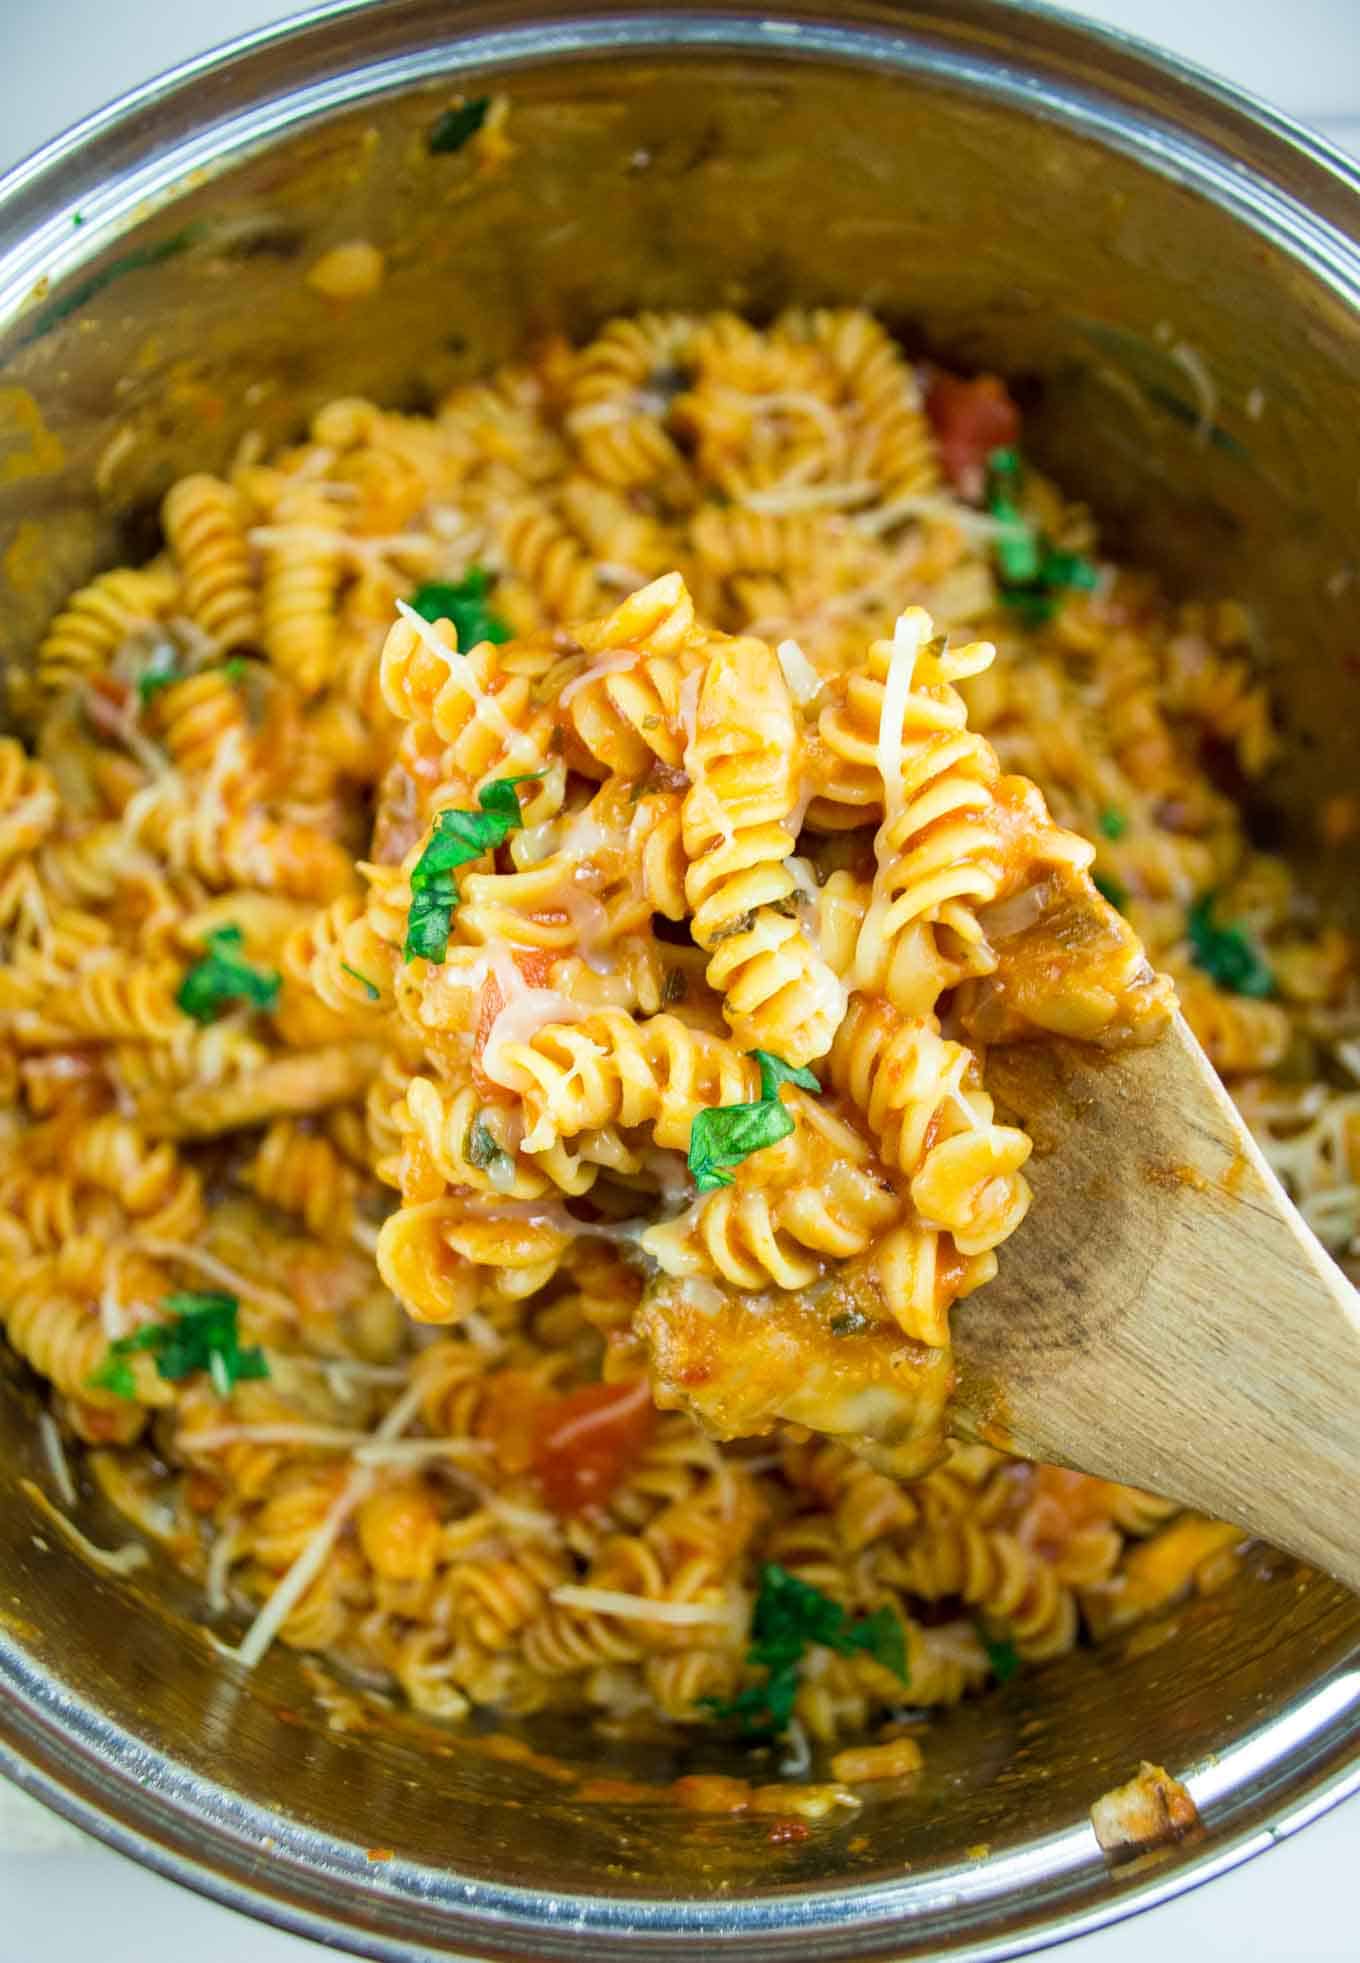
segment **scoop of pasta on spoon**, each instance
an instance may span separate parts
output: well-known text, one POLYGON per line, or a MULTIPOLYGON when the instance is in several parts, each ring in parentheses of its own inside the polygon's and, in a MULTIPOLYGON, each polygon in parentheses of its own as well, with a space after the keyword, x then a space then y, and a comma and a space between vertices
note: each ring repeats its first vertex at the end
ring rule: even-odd
POLYGON ((850 670, 823 676, 797 649, 706 627, 678 573, 638 590, 604 619, 459 657, 451 628, 403 610, 382 658, 388 699, 475 758, 458 804, 446 783, 424 834, 368 903, 374 942, 392 943, 393 894, 408 893, 403 964, 392 973, 400 1014, 427 1053, 395 1113, 403 1199, 376 1242, 383 1279, 420 1319, 449 1323, 549 1287, 582 1235, 612 1241, 648 1279, 630 1329, 614 1328, 605 1373, 649 1376, 657 1404, 685 1410, 720 1439, 796 1424, 838 1438, 900 1480, 929 1472, 953 1431, 1204 1506, 1360 1582, 1360 1552, 1345 1505, 1360 1453, 1344 1382, 1360 1368, 1360 1328, 1348 1290, 1302 1228, 1177 1015, 1172 981, 1154 971, 1132 926, 1092 883, 1092 846, 1054 821, 1033 782, 1007 773, 969 720, 958 684, 985 672, 996 650, 984 640, 953 647, 916 606, 850 670))
POLYGON ((986 749, 949 710, 950 679, 979 661, 979 649, 928 651, 928 629, 910 615, 869 657, 882 685, 874 757, 884 787, 875 876, 857 938, 846 1009, 818 1081, 777 1094, 790 1132, 741 1164, 683 1220, 643 1236, 663 1267, 638 1317, 660 1402, 684 1406, 723 1437, 765 1428, 775 1417, 838 1437, 905 1480, 929 1470, 948 1429, 1004 1450, 1146 1488, 1243 1525, 1360 1585, 1360 1547, 1352 1501, 1360 1454, 1353 1389, 1360 1376, 1360 1310, 1355 1293, 1302 1222, 1123 919, 1090 884, 1082 842, 1054 827, 1034 786, 995 775, 986 749), (836 1241, 846 1259, 828 1266, 797 1257, 836 1241), (867 1130, 890 1177, 875 1184, 862 1137, 867 1130), (947 1018, 963 1042, 945 1034, 935 1012, 948 989, 947 1018), (910 684, 893 688, 908 649, 910 684))

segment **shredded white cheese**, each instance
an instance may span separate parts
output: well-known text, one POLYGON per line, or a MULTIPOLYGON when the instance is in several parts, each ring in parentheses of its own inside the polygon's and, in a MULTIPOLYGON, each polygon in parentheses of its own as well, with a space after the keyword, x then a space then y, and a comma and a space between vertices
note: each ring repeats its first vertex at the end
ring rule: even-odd
POLYGON ((239 1544, 239 1522, 233 1520, 218 1536, 210 1552, 205 1579, 205 1591, 209 1610, 215 1614, 224 1613, 229 1606, 228 1585, 229 1572, 239 1544))
POLYGON ((370 1466, 419 1464, 438 1459, 484 1458, 491 1448, 486 1441, 467 1438, 433 1438, 364 1444, 355 1448, 353 1456, 356 1463, 370 1466))
POLYGON ((296 1320, 296 1304, 286 1295, 255 1282, 238 1270, 204 1251, 178 1241, 145 1236, 136 1242, 139 1249, 158 1258, 171 1259, 196 1269, 208 1278, 219 1282, 223 1288, 243 1301, 250 1301, 274 1310, 290 1320, 296 1320))
POLYGON ((830 508, 845 508, 872 502, 879 494, 879 485, 870 479, 846 483, 746 491, 735 500, 742 507, 765 515, 779 516, 830 508))
POLYGON ((180 1432, 177 1441, 182 1450, 217 1451, 241 1443, 285 1445, 331 1450, 348 1451, 368 1440, 370 1435, 358 1429, 297 1422, 252 1423, 243 1422, 204 1427, 180 1432))
POLYGON ((621 1591, 574 1584, 564 1584, 552 1590, 551 1599, 559 1605, 623 1619, 664 1622, 678 1626, 723 1625, 731 1620, 730 1606, 718 1603, 678 1602, 651 1600, 621 1591))
POLYGON ((393 555, 428 557, 436 549, 432 540, 424 534, 404 534, 361 538, 335 529, 300 526, 253 527, 247 534, 249 544, 265 550, 301 548, 310 552, 333 553, 356 562, 362 567, 370 567, 393 555))
POLYGON ((50 1413, 42 1412, 37 1420, 39 1437, 58 1497, 66 1506, 75 1506, 79 1497, 66 1455, 58 1426, 50 1413))
MULTIPOLYGON (((355 1466, 320 1524, 260 1611, 238 1646, 217 1645, 249 1668, 253 1668, 265 1654, 287 1618, 320 1573, 349 1517, 372 1490, 377 1475, 372 1467, 355 1466)), ((395 1440, 416 1415, 423 1395, 423 1384, 414 1384, 391 1408, 373 1434, 373 1444, 395 1440)))
POLYGON ((558 991, 531 987, 519 976, 518 987, 513 996, 508 995, 498 970, 497 974, 504 1005, 491 1024, 481 1058, 481 1068, 488 1078, 508 1089, 522 1093, 532 1087, 524 1072, 505 1059, 507 1047, 529 1042, 539 1030, 551 1024, 572 1023, 583 1019, 586 1012, 580 1003, 558 991))
POLYGON ((877 763, 883 786, 885 810, 884 829, 903 808, 903 768, 904 762, 903 721, 913 682, 916 663, 925 640, 928 618, 921 609, 912 609, 899 616, 894 626, 893 649, 882 697, 877 745, 877 763))
POLYGON ((146 1547, 138 1543, 130 1543, 113 1550, 105 1549, 94 1543, 61 1512, 41 1489, 28 1479, 20 1479, 19 1488, 36 1505, 77 1551, 96 1567, 123 1576, 149 1564, 150 1555, 146 1547))
POLYGON ((987 542, 1006 531, 1005 523, 947 496, 927 494, 912 494, 869 512, 856 514, 852 521, 857 530, 877 536, 903 522, 913 519, 935 520, 952 524, 967 535, 987 542))
POLYGON ((1218 393, 1207 365, 1198 352, 1187 343, 1178 340, 1169 350, 1170 356, 1186 373, 1196 394, 1199 415, 1194 438, 1200 447, 1206 447, 1216 420, 1218 393))
POLYGON ((812 1763, 811 1747, 806 1730, 801 1721, 795 1717, 790 1719, 785 1734, 785 1741, 789 1749, 779 1765, 779 1771, 783 1776, 800 1777, 810 1770, 812 1763))
POLYGON ((790 638, 779 642, 776 651, 789 691, 800 707, 813 700, 824 686, 824 681, 796 641, 790 638))
POLYGON ((559 707, 566 708, 580 691, 612 674, 627 672, 636 666, 640 658, 640 651, 635 648, 609 651, 565 684, 559 695, 559 707))
POLYGON ((444 663, 451 681, 473 701, 476 718, 495 734, 502 744, 506 761, 537 765, 541 761, 536 743, 523 731, 516 728, 505 715, 494 695, 479 685, 473 667, 462 656, 445 645, 432 626, 405 601, 396 601, 397 611, 427 649, 444 663))

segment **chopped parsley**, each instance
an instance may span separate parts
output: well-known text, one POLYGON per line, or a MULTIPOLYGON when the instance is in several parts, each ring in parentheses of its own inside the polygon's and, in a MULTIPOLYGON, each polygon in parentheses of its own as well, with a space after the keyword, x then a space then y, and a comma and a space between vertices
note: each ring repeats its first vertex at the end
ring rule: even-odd
POLYGON ((692 1124, 688 1154, 688 1168, 700 1193, 733 1184, 730 1168, 740 1164, 754 1152, 779 1142, 795 1129, 793 1116, 780 1099, 779 1086, 786 1081, 816 1093, 821 1085, 810 1070, 793 1066, 773 1053, 755 1049, 748 1053, 757 1063, 760 1076, 761 1100, 699 1110, 692 1124))
POLYGON ((1012 1641, 992 1637, 982 1626, 978 1624, 977 1632, 986 1651, 992 1672, 998 1684, 1003 1685, 1011 1680, 1018 1672, 1021 1666, 1019 1655, 1012 1641))
POLYGON ((431 155, 453 154, 460 151, 483 126, 490 108, 490 97, 483 96, 469 100, 457 107, 444 111, 429 128, 426 147, 431 155))
POLYGON ((1235 924, 1220 925, 1213 918, 1214 895, 1210 893, 1197 901, 1187 915, 1187 929, 1193 960, 1217 985, 1234 994, 1260 999, 1268 997, 1275 991, 1273 974, 1243 926, 1235 924))
POLYGON ((444 959, 458 894, 453 877, 454 870, 502 844, 511 831, 523 827, 516 786, 530 778, 522 776, 491 781, 478 792, 480 811, 449 809, 438 812, 430 838, 410 875, 411 897, 404 950, 406 961, 419 957, 438 962, 444 959))
POLYGON ((1028 625, 1039 625, 1051 618, 1061 593, 1072 590, 1091 590, 1097 583, 1097 569, 1083 556, 1057 547, 1025 518, 1018 502, 1024 468, 1018 450, 1006 448, 993 451, 988 460, 988 510, 1002 527, 993 545, 1001 598, 1028 625))
POLYGON ((1117 841, 1126 833, 1128 821, 1126 816, 1116 808, 1108 807, 1099 812, 1097 821, 1100 832, 1108 840, 1117 841))
POLYGON ((223 665, 222 672, 226 679, 235 684, 243 683, 247 677, 249 669, 249 665, 245 658, 239 655, 230 657, 223 665))
POLYGON ((89 1385, 129 1399, 136 1397, 136 1384, 130 1358, 140 1352, 151 1352, 161 1378, 177 1382, 197 1371, 207 1372, 220 1396, 226 1397, 237 1382, 268 1377, 270 1371, 263 1350, 257 1346, 241 1347, 237 1328, 238 1302, 233 1295, 211 1291, 185 1291, 166 1296, 164 1306, 176 1320, 151 1325, 111 1343, 105 1362, 87 1379, 89 1385))
POLYGON ((243 1001, 265 1010, 273 1008, 281 983, 278 973, 261 970, 242 960, 237 953, 243 939, 240 927, 227 925, 207 935, 205 956, 186 973, 176 998, 181 1010, 203 1024, 211 1021, 219 1009, 232 1002, 243 1001))
POLYGON ((343 961, 340 965, 342 971, 362 986, 369 1000, 376 1001, 380 999, 381 992, 378 986, 367 977, 343 961))
POLYGON ((747 1686, 731 1700, 701 1699, 718 1719, 736 1719, 746 1733, 783 1733, 792 1718, 802 1658, 809 1646, 822 1645, 843 1654, 866 1653, 907 1683, 909 1675, 903 1625, 887 1605, 851 1623, 843 1606, 773 1562, 763 1565, 753 1619, 748 1663, 766 1672, 763 1682, 747 1686))
POLYGON ((1096 873, 1091 876, 1095 888, 1107 902, 1118 910, 1123 911, 1129 898, 1128 892, 1116 878, 1100 873, 1096 873))
POLYGON ((483 642, 504 643, 510 639, 510 628, 485 605, 490 583, 489 575, 481 568, 473 566, 457 584, 432 582, 421 585, 410 595, 408 603, 415 612, 430 623, 446 618, 452 622, 457 632, 459 649, 464 653, 483 642))

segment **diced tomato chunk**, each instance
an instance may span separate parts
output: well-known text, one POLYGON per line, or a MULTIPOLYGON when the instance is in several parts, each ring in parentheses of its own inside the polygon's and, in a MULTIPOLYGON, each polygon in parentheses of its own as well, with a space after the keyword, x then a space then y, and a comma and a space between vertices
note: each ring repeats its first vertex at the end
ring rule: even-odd
POLYGON ((625 1382, 589 1385, 562 1395, 543 1415, 533 1467, 546 1500, 556 1513, 566 1516, 606 1501, 631 1468, 653 1433, 656 1413, 645 1377, 625 1382))
POLYGON ((966 499, 980 500, 985 487, 987 457, 997 448, 1015 445, 1019 439, 1022 420, 1005 384, 995 376, 985 375, 966 380, 941 371, 932 378, 926 395, 926 412, 934 433, 944 473, 954 489, 966 499))

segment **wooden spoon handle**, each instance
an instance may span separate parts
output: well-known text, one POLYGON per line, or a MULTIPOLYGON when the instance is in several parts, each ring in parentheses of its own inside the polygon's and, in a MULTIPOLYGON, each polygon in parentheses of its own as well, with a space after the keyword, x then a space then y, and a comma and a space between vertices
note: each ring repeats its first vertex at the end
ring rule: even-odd
POLYGON ((990 1443, 1146 1488, 1247 1528, 1360 1588, 1360 1299, 1297 1214, 1180 1017, 1165 1041, 1151 1049, 1103 1056, 1065 1044, 1013 1048, 989 1057, 988 1084, 1036 1135, 1034 1211, 1003 1253, 999 1280, 956 1309, 962 1429, 990 1443))

